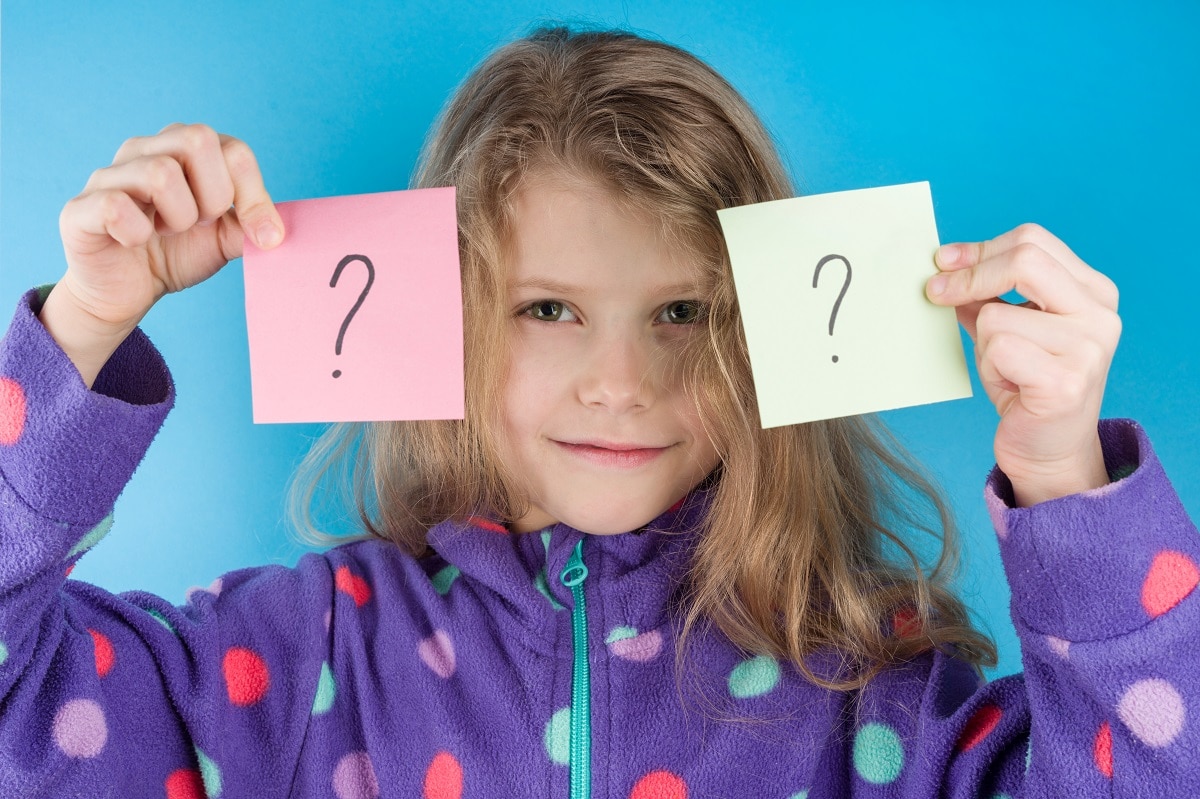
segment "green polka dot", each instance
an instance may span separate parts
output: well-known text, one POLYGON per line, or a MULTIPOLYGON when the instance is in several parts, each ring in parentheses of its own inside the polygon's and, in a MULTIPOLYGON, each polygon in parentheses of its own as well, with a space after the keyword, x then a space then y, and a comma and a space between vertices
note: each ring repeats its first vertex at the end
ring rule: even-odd
POLYGON ((0 665, 3 665, 7 661, 8 657, 8 651, 6 645, 2 642, 0 642, 0 665))
POLYGON ((1032 755, 1032 738, 1030 738, 1027 744, 1027 747, 1025 759, 1025 770, 1027 774, 1031 765, 1032 755))
POLYGON ((200 771, 206 794, 209 799, 219 799, 222 789, 222 780, 220 771, 216 764, 201 751, 197 747, 196 752, 200 771))
POLYGON ((67 556, 68 559, 76 555, 93 547, 109 533, 112 528, 114 519, 111 513, 106 516, 82 539, 70 550, 67 556))
POLYGON ((1111 482, 1117 482, 1129 476, 1135 472, 1137 468, 1136 464, 1125 464, 1114 469, 1109 476, 1111 482))
POLYGON ((736 698, 749 698, 763 695, 775 688, 780 678, 780 666, 774 659, 768 656, 759 656, 741 663, 733 669, 728 680, 730 694, 736 698))
POLYGON ((437 592, 442 595, 447 594, 451 585, 461 573, 458 567, 452 565, 448 565, 436 573, 432 578, 432 582, 437 592))
POLYGON ((808 795, 808 789, 797 792, 791 795, 788 799, 807 799, 808 795))
POLYGON ((860 777, 867 782, 878 785, 891 783, 899 776, 904 764, 904 753, 902 744, 898 735, 893 729, 883 723, 870 723, 863 726, 856 735, 853 750, 854 766, 860 777))
POLYGON ((177 634, 175 629, 162 613, 152 609, 148 609, 147 612, 165 628, 173 634, 177 634))
POLYGON ((605 643, 610 645, 618 641, 634 638, 638 635, 638 631, 635 627, 625 626, 617 626, 608 635, 605 643))
POLYGON ((991 799, 1011 799, 1010 795, 1003 793, 996 793, 991 799))
POLYGON ((318 682, 317 690, 312 710, 312 715, 319 715, 329 711, 333 705, 336 695, 336 686, 329 664, 323 662, 318 682))
POLYGON ((563 610, 564 606, 559 603, 550 592, 545 572, 543 569, 535 578, 535 586, 539 592, 543 594, 549 601, 555 610, 563 610))
POLYGON ((551 761, 555 763, 565 765, 569 764, 571 707, 567 706, 555 712, 546 726, 544 740, 547 753, 551 761))
POLYGON ((549 551, 550 542, 551 538, 551 534, 550 530, 545 530, 541 532, 540 537, 547 555, 549 551))

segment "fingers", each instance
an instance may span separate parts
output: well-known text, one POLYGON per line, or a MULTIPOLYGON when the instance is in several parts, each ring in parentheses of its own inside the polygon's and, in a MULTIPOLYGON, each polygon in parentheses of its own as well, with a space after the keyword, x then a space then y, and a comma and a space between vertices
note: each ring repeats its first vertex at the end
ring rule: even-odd
POLYGON ((966 303, 983 301, 1016 290, 1045 310, 1055 313, 1072 313, 1087 305, 1094 304, 1116 311, 1119 293, 1112 281, 1080 260, 1063 242, 1039 226, 1027 223, 987 242, 951 244, 941 247, 934 258, 942 273, 929 280, 927 294, 936 304, 960 306, 966 303))
POLYGON ((240 140, 220 134, 205 125, 184 125, 176 123, 168 126, 154 136, 128 139, 119 149, 111 166, 94 174, 84 192, 118 189, 126 191, 153 218, 157 231, 167 234, 182 232, 196 224, 210 225, 220 219, 233 207, 242 228, 258 246, 265 249, 278 245, 284 236, 282 222, 266 189, 255 157, 249 146, 240 140))

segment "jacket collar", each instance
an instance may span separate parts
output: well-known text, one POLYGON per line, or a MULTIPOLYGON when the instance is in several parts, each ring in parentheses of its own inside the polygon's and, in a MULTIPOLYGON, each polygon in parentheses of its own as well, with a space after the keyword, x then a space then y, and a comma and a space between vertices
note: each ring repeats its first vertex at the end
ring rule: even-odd
POLYGON ((605 605, 605 615, 628 620, 628 627, 640 629, 660 626, 666 619, 688 567, 709 502, 710 490, 703 484, 671 508, 640 529, 616 535, 589 535, 561 523, 536 533, 513 534, 494 521, 481 517, 445 521, 430 530, 427 539, 430 546, 482 592, 481 598, 500 604, 530 626, 545 627, 550 616, 574 606, 573 596, 558 578, 579 541, 583 541, 581 554, 588 571, 586 586, 589 603, 595 596, 605 605))

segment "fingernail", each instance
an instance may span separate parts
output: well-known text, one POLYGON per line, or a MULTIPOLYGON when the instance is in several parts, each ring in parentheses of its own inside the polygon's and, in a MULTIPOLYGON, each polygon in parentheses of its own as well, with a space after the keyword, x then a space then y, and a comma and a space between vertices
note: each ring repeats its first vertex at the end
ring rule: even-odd
POLYGON ((257 227, 256 236, 259 246, 263 248, 271 248, 280 243, 282 237, 278 227, 269 221, 265 221, 257 227))
POLYGON ((936 254, 936 260, 939 265, 944 266, 951 266, 957 263, 961 255, 961 248, 953 244, 948 244, 940 247, 936 254))
POLYGON ((927 284, 927 292, 930 297, 936 297, 942 295, 945 291, 949 280, 948 276, 943 275, 939 275, 930 279, 927 284))

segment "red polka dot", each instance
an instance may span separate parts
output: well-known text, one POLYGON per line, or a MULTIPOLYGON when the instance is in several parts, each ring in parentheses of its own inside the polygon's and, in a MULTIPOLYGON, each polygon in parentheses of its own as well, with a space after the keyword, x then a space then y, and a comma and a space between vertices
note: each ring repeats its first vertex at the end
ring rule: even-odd
POLYGON ((178 769, 170 774, 165 783, 166 799, 207 799, 201 775, 199 771, 188 769, 178 769))
POLYGON ((471 525, 495 532, 507 535, 509 531, 503 525, 485 518, 476 516, 470 516, 466 521, 471 525))
POLYGON ((351 596, 357 607, 363 607, 371 598, 372 593, 370 587, 364 578, 353 574, 347 566, 341 566, 335 572, 335 584, 337 589, 351 596))
POLYGON ((115 663, 115 651, 111 642, 105 635, 94 629, 87 630, 91 634, 94 643, 95 665, 98 676, 104 678, 111 670, 115 663))
POLYGON ((0 445, 13 445, 20 439, 26 420, 26 400, 25 393, 20 384, 10 378, 0 376, 0 445))
POLYGON ((1142 605, 1152 618, 1160 616, 1173 608, 1194 589, 1200 580, 1200 571, 1192 560, 1182 553, 1171 551, 1162 551, 1155 557, 1145 579, 1142 589, 1142 605))
POLYGON ((896 635, 901 638, 916 637, 922 634, 922 625, 918 614, 913 607, 905 607, 895 612, 892 617, 892 626, 896 635))
POLYGON ((76 563, 72 563, 67 568, 64 573, 64 577, 69 577, 75 568, 76 563))
POLYGON ((435 756, 428 769, 425 778, 423 795, 425 799, 460 799, 462 795, 463 781, 463 774, 461 766, 454 756, 447 752, 440 752, 435 756))
POLYGON ((1094 743, 1093 756, 1096 767, 1105 777, 1111 779, 1113 775, 1112 735, 1110 724, 1106 721, 1101 726, 1098 732, 1094 743))
POLYGON ((683 496, 669 508, 667 512, 676 512, 680 510, 683 506, 685 501, 686 501, 687 495, 683 496))
POLYGON ((969 751, 988 737, 1002 719, 1002 711, 997 705, 987 704, 982 706, 973 714, 963 731, 957 744, 958 751, 963 752, 969 751))
POLYGON ((250 706, 262 700, 268 689, 270 681, 269 673, 266 663, 259 655, 248 649, 237 647, 228 649, 223 661, 223 670, 228 694, 232 703, 240 707, 250 706))
POLYGON ((688 793, 686 783, 679 776, 667 771, 654 771, 640 778, 634 786, 630 793, 630 799, 686 799, 688 793))

